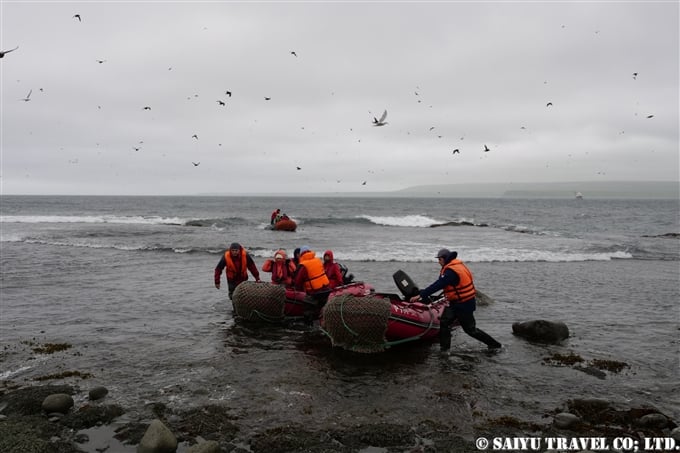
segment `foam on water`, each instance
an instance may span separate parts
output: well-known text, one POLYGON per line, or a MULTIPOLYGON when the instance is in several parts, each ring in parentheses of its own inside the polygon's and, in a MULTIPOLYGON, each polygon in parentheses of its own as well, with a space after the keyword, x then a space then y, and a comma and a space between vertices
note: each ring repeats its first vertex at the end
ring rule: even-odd
POLYGON ((187 220, 181 219, 176 217, 138 216, 117 216, 113 215, 103 216, 83 216, 61 215, 5 215, 0 217, 0 223, 27 223, 31 224, 44 223, 91 223, 126 224, 172 225, 184 225, 187 220))

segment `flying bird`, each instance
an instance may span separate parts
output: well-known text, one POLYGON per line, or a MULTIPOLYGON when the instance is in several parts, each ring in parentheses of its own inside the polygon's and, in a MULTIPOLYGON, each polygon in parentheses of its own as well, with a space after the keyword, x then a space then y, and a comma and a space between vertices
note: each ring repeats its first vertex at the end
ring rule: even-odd
POLYGON ((379 120, 378 119, 374 117, 373 121, 373 125, 376 126, 383 126, 387 124, 389 124, 385 121, 387 114, 387 112, 386 109, 379 120))
POLYGON ((220 100, 215 101, 221 106, 225 106, 226 105, 224 101, 220 100))
POLYGON ((192 160, 192 164, 195 166, 199 166, 200 164, 200 162, 193 162, 192 160))
POLYGON ((297 166, 296 168, 297 170, 301 170, 301 167, 297 166))
POLYGON ((95 60, 100 64, 101 64, 107 61, 105 60, 95 60))
POLYGON ((19 46, 15 47, 15 48, 4 51, 0 51, 0 58, 2 58, 8 53, 18 49, 19 46))
POLYGON ((654 115, 649 115, 645 118, 649 119, 654 117, 654 115))
POLYGON ((291 51, 290 54, 291 54, 296 57, 297 57, 297 55, 295 51, 291 51))
POLYGON ((636 78, 638 74, 639 73, 635 72, 633 74, 633 79, 636 80, 636 78))
POLYGON ((546 105, 546 107, 554 106, 553 105, 553 103, 552 102, 548 102, 546 105))
POLYGON ((271 97, 265 97, 263 98, 267 101, 271 100, 271 97))
POLYGON ((73 18, 76 18, 80 21, 78 22, 82 22, 82 20, 80 14, 74 14, 73 18))
POLYGON ((453 154, 460 154, 460 153, 459 149, 454 149, 452 153, 453 154))
POLYGON ((490 150, 486 144, 484 146, 484 152, 489 152, 490 150))
POLYGON ((363 181, 362 184, 362 185, 366 185, 367 181, 363 181))
POLYGON ((431 131, 436 127, 432 126, 434 127, 430 127, 429 130, 430 131, 431 131))
POLYGON ((147 106, 143 107, 143 110, 151 110, 151 107, 150 106, 147 106))
POLYGON ((232 92, 230 91, 226 91, 225 94, 229 97, 233 96, 232 95, 232 92))
POLYGON ((19 99, 24 101, 26 102, 30 101, 30 97, 32 93, 32 89, 31 89, 25 98, 19 99))
POLYGON ((192 135, 192 138, 198 139, 198 138, 197 134, 193 134, 195 135, 192 135))
POLYGON ((138 151, 142 148, 138 147, 134 147, 132 148, 136 151, 138 151))

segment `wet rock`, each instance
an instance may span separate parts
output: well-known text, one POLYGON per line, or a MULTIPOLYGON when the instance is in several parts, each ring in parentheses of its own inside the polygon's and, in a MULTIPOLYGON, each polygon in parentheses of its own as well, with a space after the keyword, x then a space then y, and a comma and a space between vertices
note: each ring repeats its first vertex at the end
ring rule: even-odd
POLYGON ((565 323, 545 320, 534 320, 530 321, 520 322, 513 323, 512 328, 514 334, 530 341, 549 344, 557 344, 569 337, 569 330, 565 323))
POLYGON ((99 425, 111 423, 116 418, 122 415, 124 411, 120 406, 114 405, 91 405, 87 405, 80 408, 76 411, 68 414, 61 420, 62 424, 76 430, 88 429, 99 425))
POLYGON ((585 373, 600 379, 605 379, 606 377, 606 373, 594 367, 590 366, 585 367, 581 366, 574 366, 574 369, 585 373))
POLYGON ((56 413, 65 414, 74 406, 74 402, 73 398, 69 395, 64 393, 58 393, 49 395, 43 400, 42 404, 42 408, 45 412, 50 413, 56 413))
POLYGON ((220 453, 220 447, 218 442, 214 441, 203 441, 191 447, 188 451, 188 453, 220 453))
POLYGON ((675 427, 670 433, 670 437, 674 439, 676 442, 676 443, 680 444, 680 427, 675 427))
POLYGON ((577 425, 581 421, 579 417, 575 415, 570 413, 563 412, 555 415, 553 420, 553 424, 560 429, 569 429, 577 425))
POLYGON ((108 389, 105 387, 101 386, 97 386, 89 391, 88 396, 90 400, 98 400, 104 398, 108 393, 108 389))
POLYGON ((477 289, 475 299, 476 297, 476 303, 480 306, 486 306, 490 305, 494 302, 492 298, 478 290, 477 289))
POLYGON ((29 387, 15 390, 7 394, 0 396, 0 404, 5 407, 2 412, 9 417, 16 415, 23 415, 42 414, 42 403, 46 397, 52 394, 60 393, 73 394, 74 390, 69 386, 62 385, 58 386, 45 386, 29 387))
POLYGON ((137 453, 172 453, 176 451, 178 445, 178 441, 172 432, 159 420, 155 419, 150 424, 140 442, 137 448, 137 453))
POLYGON ((668 421, 667 417, 662 414, 658 413, 652 413, 643 416, 637 420, 637 424, 642 427, 648 428, 652 428, 663 429, 668 425, 668 421))
POLYGON ((605 410, 610 408, 611 404, 608 400, 601 398, 574 398, 568 402, 568 405, 577 409, 577 410, 589 412, 597 412, 605 410))

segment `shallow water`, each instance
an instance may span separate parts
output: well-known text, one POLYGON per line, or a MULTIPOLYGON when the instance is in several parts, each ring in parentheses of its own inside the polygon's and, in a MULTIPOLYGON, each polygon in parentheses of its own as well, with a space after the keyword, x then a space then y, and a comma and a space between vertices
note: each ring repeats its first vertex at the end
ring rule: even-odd
MULTIPOLYGON (((406 423, 430 419, 451 425, 463 436, 471 436, 474 423, 504 415, 536 421, 572 397, 597 396, 624 403, 651 404, 675 420, 680 419, 680 378, 679 262, 667 251, 664 259, 651 259, 659 250, 677 247, 676 239, 656 239, 645 259, 537 261, 469 261, 479 289, 495 301, 475 312, 479 326, 504 344, 502 352, 489 354, 482 344, 460 332, 455 333, 451 357, 440 357, 437 344, 409 344, 375 355, 361 355, 335 349, 321 332, 298 325, 256 326, 234 321, 226 291, 213 288, 213 269, 219 258, 216 238, 228 231, 168 225, 52 224, 23 226, 28 239, 2 241, 2 278, 0 380, 22 385, 39 385, 35 378, 72 370, 94 375, 89 380, 72 377, 47 381, 73 383, 84 390, 101 384, 110 389, 108 401, 123 405, 132 417, 149 402, 163 402, 174 408, 214 403, 227 405, 246 430, 257 431, 291 422, 322 428, 380 422, 406 423), (512 323, 533 319, 563 320, 570 328, 571 338, 561 346, 535 345, 512 335, 512 323), (571 367, 546 364, 545 359, 556 353, 577 353, 587 361, 600 359, 624 362, 630 367, 601 379, 571 367), (69 343, 71 349, 47 355, 33 353, 32 346, 47 343, 69 343), (173 240, 195 252, 177 253, 167 251, 173 240)), ((377 227, 372 224, 340 228, 365 231, 349 240, 346 233, 341 240, 349 249, 373 254, 374 259, 342 260, 358 278, 373 284, 378 291, 397 292, 391 276, 398 268, 405 271, 422 287, 436 277, 438 270, 433 258, 408 260, 378 259, 386 242, 425 243, 429 253, 443 245, 488 233, 484 227, 377 227)), ((312 230, 333 228, 335 232, 316 234, 322 244, 330 244, 338 228, 320 225, 286 236, 267 237, 254 256, 259 267, 276 243, 298 244, 315 239, 312 230)), ((554 244, 543 245, 546 236, 503 231, 490 236, 511 234, 519 239, 505 245, 561 253, 554 244)), ((268 233, 253 231, 249 244, 268 233)), ((640 226, 633 235, 613 242, 633 242, 640 226)), ((656 235, 672 228, 658 227, 656 235)))

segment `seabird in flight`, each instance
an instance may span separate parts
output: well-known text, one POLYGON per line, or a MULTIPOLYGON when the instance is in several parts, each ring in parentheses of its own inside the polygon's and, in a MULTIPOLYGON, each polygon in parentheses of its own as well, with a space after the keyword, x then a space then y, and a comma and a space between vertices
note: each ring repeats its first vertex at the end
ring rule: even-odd
POLYGON ((387 124, 389 124, 385 121, 387 114, 387 112, 386 109, 378 121, 378 119, 374 117, 373 121, 373 125, 376 126, 383 126, 387 124))
POLYGON ((5 54, 6 54, 13 51, 18 49, 19 46, 15 47, 15 48, 4 51, 0 51, 0 58, 3 58, 5 54))

